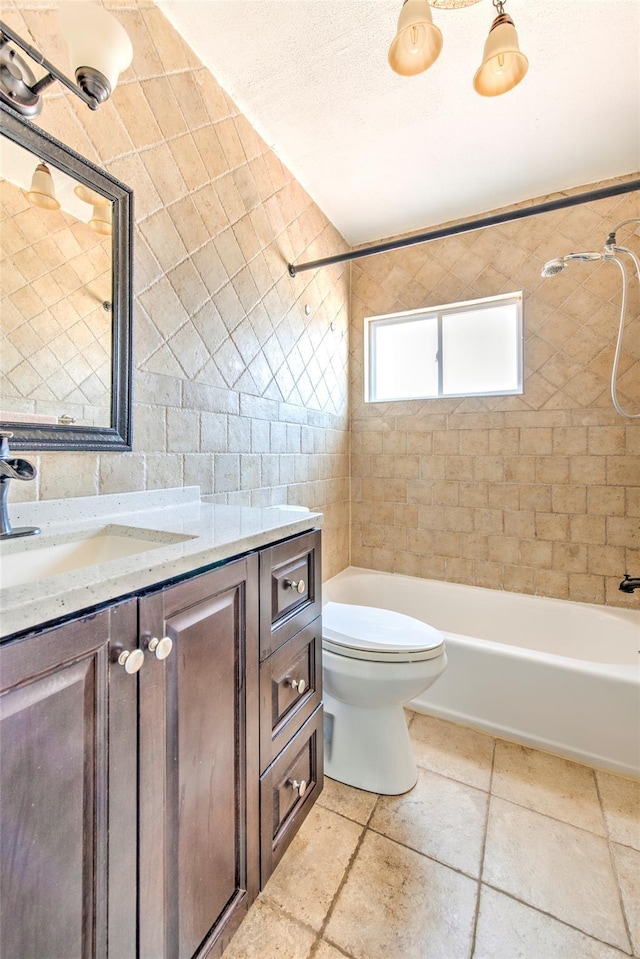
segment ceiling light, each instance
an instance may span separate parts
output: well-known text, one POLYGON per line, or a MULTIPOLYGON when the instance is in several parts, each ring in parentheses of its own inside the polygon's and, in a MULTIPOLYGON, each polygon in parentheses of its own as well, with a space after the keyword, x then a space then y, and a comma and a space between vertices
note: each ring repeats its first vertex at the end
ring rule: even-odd
POLYGON ((427 0, 405 0, 398 21, 397 32, 389 50, 388 58, 391 68, 397 73, 404 76, 412 76, 423 72, 435 62, 442 48, 442 33, 433 23, 431 11, 427 0))
MULTIPOLYGON (((442 48, 442 33, 433 23, 430 6, 428 0, 405 0, 398 21, 396 36, 390 46, 388 57, 391 68, 397 73, 404 76, 413 76, 425 71, 435 62, 442 48)), ((492 25, 484 50, 483 62, 475 75, 473 83, 477 92, 485 96, 499 95, 515 87, 524 77, 528 68, 528 60, 519 50, 517 34, 512 19, 504 10, 504 0, 492 0, 498 14, 492 25)), ((456 9, 475 4, 479 0, 431 0, 431 6, 447 9, 456 9)))
POLYGON ((60 210, 60 204, 55 195, 55 191, 52 177, 49 169, 45 163, 39 163, 36 167, 32 179, 30 190, 25 193, 25 195, 31 205, 44 209, 51 210, 60 210))
POLYGON ((504 4, 498 0, 493 0, 494 5, 499 12, 492 25, 484 49, 483 61, 474 78, 473 84, 476 91, 483 96, 497 96, 514 88, 526 75, 528 68, 528 59, 519 49, 517 33, 513 21, 509 15, 504 12, 504 4))
POLYGON ((75 0, 62 5, 59 15, 61 30, 68 44, 77 83, 70 79, 4 23, 0 21, 0 99, 22 115, 33 118, 40 114, 43 104, 41 92, 55 81, 60 82, 94 110, 111 95, 117 83, 120 73, 130 65, 133 55, 131 41, 121 24, 103 8, 75 0), (43 67, 48 72, 37 82, 27 60, 13 47, 18 47, 35 63, 43 67))

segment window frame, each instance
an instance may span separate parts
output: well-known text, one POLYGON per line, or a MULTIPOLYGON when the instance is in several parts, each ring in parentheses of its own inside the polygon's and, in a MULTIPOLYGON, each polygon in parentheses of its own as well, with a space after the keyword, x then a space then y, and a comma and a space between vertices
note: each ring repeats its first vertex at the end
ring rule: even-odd
POLYGON ((371 403, 412 402, 417 400, 520 395, 524 393, 524 301, 523 290, 502 294, 388 314, 370 316, 364 317, 364 402, 371 403), (515 389, 480 392, 467 392, 443 393, 443 336, 442 331, 443 317, 451 313, 459 313, 476 311, 483 306, 509 305, 510 303, 516 306, 516 356, 518 383, 515 389), (388 326, 413 320, 435 318, 437 325, 437 367, 438 393, 434 394, 405 397, 372 398, 372 391, 375 387, 375 377, 376 339, 372 329, 377 326, 388 326))

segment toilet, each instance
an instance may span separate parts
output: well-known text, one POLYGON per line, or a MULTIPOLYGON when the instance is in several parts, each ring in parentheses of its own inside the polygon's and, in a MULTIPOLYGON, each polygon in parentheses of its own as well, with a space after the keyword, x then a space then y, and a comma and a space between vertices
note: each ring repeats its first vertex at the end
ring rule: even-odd
POLYGON ((417 769, 409 736, 403 705, 425 691, 443 672, 447 663, 443 634, 425 623, 409 616, 381 608, 329 602, 323 608, 323 673, 325 716, 325 772, 332 779, 371 792, 394 795, 406 792, 416 784, 417 769))

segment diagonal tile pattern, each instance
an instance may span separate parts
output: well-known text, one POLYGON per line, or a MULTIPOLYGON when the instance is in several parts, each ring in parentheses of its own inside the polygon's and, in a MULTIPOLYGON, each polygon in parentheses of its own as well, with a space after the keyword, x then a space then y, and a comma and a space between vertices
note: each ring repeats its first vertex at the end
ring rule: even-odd
POLYGON ((419 763, 418 786, 401 797, 381 797, 327 780, 323 794, 225 954, 235 958, 256 956, 255 942, 263 942, 263 954, 292 959, 550 959, 620 959, 640 956, 640 852, 632 846, 640 819, 639 783, 430 717, 411 714, 409 727, 419 763))

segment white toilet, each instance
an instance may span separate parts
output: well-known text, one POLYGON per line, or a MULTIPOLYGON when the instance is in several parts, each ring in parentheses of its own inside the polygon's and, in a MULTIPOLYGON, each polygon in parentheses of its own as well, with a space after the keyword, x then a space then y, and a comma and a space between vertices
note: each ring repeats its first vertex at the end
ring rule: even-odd
POLYGON ((425 623, 405 615, 380 608, 330 602, 323 607, 323 672, 325 715, 325 772, 331 778, 361 789, 383 794, 396 795, 411 789, 417 780, 417 771, 407 727, 403 705, 426 690, 443 673, 447 662, 443 634, 425 623))

